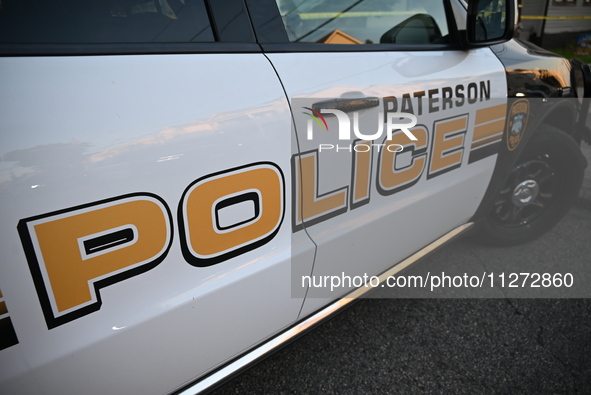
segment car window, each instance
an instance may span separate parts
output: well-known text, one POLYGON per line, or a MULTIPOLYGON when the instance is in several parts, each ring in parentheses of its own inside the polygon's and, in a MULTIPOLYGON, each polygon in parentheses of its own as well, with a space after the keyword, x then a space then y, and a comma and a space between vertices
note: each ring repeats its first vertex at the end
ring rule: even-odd
POLYGON ((422 45, 448 43, 449 34, 443 0, 276 0, 290 42, 324 43, 331 44, 399 44, 422 45))
POLYGON ((506 7, 504 0, 484 0, 479 2, 479 6, 477 11, 476 28, 476 39, 481 40, 494 39, 502 36, 505 30, 505 15, 504 11, 506 7))
POLYGON ((0 43, 28 43, 77 44, 100 43, 209 42, 214 41, 214 36, 203 0, 90 0, 86 1, 74 0, 1 0, 0 5, 0 43))

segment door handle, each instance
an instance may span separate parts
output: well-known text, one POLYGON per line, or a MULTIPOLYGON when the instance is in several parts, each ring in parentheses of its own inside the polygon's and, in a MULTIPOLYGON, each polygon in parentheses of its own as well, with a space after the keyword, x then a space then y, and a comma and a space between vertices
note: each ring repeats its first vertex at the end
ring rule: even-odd
MULTIPOLYGON (((312 109, 316 111, 320 112, 321 109, 328 109, 339 110, 344 112, 348 112, 371 108, 379 106, 379 98, 375 97, 365 97, 363 98, 344 98, 332 99, 319 102, 312 104, 312 109)), ((331 115, 330 113, 325 115, 331 115)))

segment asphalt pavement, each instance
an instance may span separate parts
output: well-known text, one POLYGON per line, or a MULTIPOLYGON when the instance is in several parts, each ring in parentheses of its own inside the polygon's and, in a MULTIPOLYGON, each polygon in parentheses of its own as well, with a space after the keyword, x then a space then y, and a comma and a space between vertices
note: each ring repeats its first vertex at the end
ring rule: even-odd
MULTIPOLYGON (((514 298, 494 294, 495 298, 425 299, 364 299, 218 389, 214 394, 394 394, 441 393, 466 394, 591 394, 591 298, 541 299, 514 298)), ((541 264, 572 271, 576 282, 587 288, 591 249, 591 166, 587 168, 583 189, 576 204, 555 228, 534 242, 512 248, 495 248, 478 245, 467 239, 457 240, 410 268, 418 273, 433 267, 459 267, 481 265, 483 270, 510 269, 512 263, 519 262, 527 267, 536 268, 541 264)), ((583 143, 582 150, 591 165, 591 147, 583 143)))
MULTIPOLYGON (((365 299, 218 389, 215 394, 419 394, 429 393, 474 394, 591 394, 591 299, 516 299, 498 298, 494 299, 365 299)), ((591 211, 576 206, 555 229, 518 253, 506 253, 506 260, 530 259, 528 249, 551 250, 557 239, 576 239, 575 244, 561 246, 567 252, 570 246, 576 245, 563 259, 588 264, 591 260, 591 247, 586 239, 591 233, 591 211)), ((445 264, 474 253, 483 254, 482 247, 465 240, 461 240, 440 250, 418 265, 445 264)))

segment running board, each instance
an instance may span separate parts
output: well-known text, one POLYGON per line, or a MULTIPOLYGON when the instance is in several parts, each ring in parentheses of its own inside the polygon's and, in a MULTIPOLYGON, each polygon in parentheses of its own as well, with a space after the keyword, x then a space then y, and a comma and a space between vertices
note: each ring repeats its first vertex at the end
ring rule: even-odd
MULTIPOLYGON (((176 395, 192 395, 211 390, 225 380, 250 366, 260 359, 272 353, 337 312, 375 288, 371 286, 365 286, 356 289, 340 299, 323 308, 302 321, 251 350, 229 363, 192 384, 174 393, 176 395)), ((468 230, 474 223, 470 222, 456 228, 392 267, 378 276, 381 284, 389 277, 397 273, 431 253, 441 246, 468 230)))

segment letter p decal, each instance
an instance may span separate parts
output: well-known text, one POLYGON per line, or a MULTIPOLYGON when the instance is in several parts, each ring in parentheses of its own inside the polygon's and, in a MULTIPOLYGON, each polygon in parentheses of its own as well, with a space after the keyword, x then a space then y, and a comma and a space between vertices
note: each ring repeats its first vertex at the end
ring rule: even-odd
POLYGON ((162 261, 170 248, 172 240, 172 217, 169 209, 159 197, 149 194, 132 194, 21 220, 17 226, 49 330, 53 328, 100 309, 101 305, 100 289, 152 269, 162 261))

